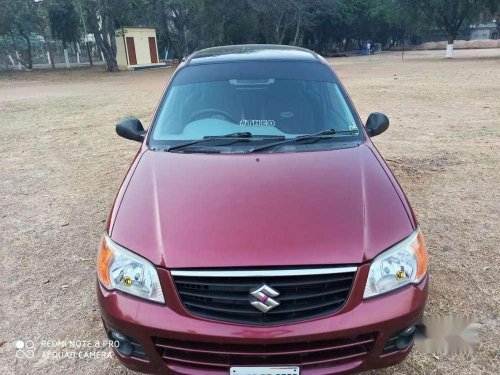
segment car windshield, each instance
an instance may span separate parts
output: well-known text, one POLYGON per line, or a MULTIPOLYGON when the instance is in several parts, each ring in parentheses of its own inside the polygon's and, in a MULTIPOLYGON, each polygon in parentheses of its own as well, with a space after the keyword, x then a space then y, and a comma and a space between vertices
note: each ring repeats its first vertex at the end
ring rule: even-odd
POLYGON ((284 62, 254 62, 199 65, 185 67, 176 74, 161 104, 153 125, 151 144, 175 144, 181 141, 196 141, 209 137, 237 133, 250 132, 253 137, 237 147, 249 147, 249 143, 256 142, 272 141, 276 142, 276 137, 288 139, 332 129, 337 132, 336 136, 327 139, 359 140, 361 136, 358 123, 349 103, 340 85, 328 67, 318 63, 284 62))

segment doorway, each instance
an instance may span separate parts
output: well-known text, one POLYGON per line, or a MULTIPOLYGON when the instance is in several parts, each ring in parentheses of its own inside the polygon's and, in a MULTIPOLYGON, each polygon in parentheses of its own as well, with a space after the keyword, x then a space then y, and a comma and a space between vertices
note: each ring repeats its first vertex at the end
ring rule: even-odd
POLYGON ((129 61, 129 65, 136 65, 137 63, 136 53, 135 48, 134 38, 132 37, 126 37, 126 42, 128 53, 129 61))

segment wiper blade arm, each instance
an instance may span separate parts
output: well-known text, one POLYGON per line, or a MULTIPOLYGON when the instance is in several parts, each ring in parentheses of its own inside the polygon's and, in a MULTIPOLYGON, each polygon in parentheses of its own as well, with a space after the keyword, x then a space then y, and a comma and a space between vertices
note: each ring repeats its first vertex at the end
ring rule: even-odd
POLYGON ((224 135, 204 136, 204 138, 199 140, 192 141, 175 145, 165 148, 164 151, 170 151, 194 145, 201 143, 206 142, 217 140, 226 140, 233 141, 229 144, 243 141, 250 141, 250 139, 257 138, 258 140, 273 139, 285 139, 285 137, 280 135, 255 135, 249 132, 237 132, 224 135))
POLYGON ((338 134, 354 134, 358 131, 344 130, 327 129, 317 133, 308 134, 304 135, 278 142, 272 143, 258 147, 254 147, 247 152, 251 153, 282 145, 285 144, 292 143, 303 140, 311 139, 316 140, 333 137, 338 134))
POLYGON ((204 136, 204 140, 218 139, 231 138, 231 139, 236 138, 250 138, 254 135, 250 132, 235 132, 237 133, 232 133, 224 135, 206 136, 204 136))
POLYGON ((236 133, 232 133, 224 135, 214 136, 206 136, 202 139, 179 144, 167 147, 165 150, 166 152, 182 148, 212 140, 226 139, 237 140, 246 140, 251 138, 252 134, 249 132, 240 132, 236 133))

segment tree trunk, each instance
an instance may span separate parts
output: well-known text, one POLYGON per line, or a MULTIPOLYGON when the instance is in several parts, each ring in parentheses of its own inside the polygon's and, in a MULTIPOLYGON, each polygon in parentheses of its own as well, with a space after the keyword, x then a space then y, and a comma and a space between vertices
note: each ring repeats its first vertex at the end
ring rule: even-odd
POLYGON ((278 44, 281 45, 283 44, 286 34, 285 30, 284 29, 279 38, 279 40, 278 44))
POLYGON ((282 11, 279 18, 278 17, 274 26, 274 36, 277 43, 277 44, 281 44, 281 39, 282 41, 280 30, 282 21, 284 16, 284 12, 282 11))
POLYGON ((295 34, 294 38, 293 45, 297 46, 298 40, 300 34, 300 30, 302 18, 302 11, 299 15, 296 27, 295 34))
POLYGON ((31 43, 29 38, 30 37, 26 38, 27 44, 27 50, 28 64, 27 68, 31 70, 33 68, 32 53, 32 48, 31 43))
POLYGON ((48 37, 48 33, 46 32, 46 28, 44 24, 43 24, 41 20, 40 23, 36 26, 38 26, 39 34, 43 37, 44 41, 44 43, 46 47, 52 68, 55 68, 55 61, 52 47, 50 42, 50 38, 48 37))
POLYGON ((70 68, 69 57, 68 53, 68 49, 66 48, 64 48, 64 54, 65 62, 65 66, 68 68, 70 68))
POLYGON ((15 65, 14 59, 13 59, 11 54, 9 52, 8 57, 12 65, 12 66, 16 66, 15 65))
POLYGON ((108 72, 115 72, 119 71, 118 65, 116 59, 116 58, 112 53, 112 49, 108 42, 106 41, 102 38, 100 33, 94 33, 94 36, 99 47, 104 57, 108 72))
MULTIPOLYGON (((101 30, 96 15, 90 18, 90 28, 94 36, 96 43, 101 51, 104 57, 108 72, 115 72, 119 71, 118 65, 116 59, 116 53, 117 52, 113 53, 113 49, 109 42, 108 43, 107 34, 105 30, 101 30)), ((102 22, 103 29, 105 24, 106 24, 104 19, 102 22)))
POLYGON ((111 49, 112 55, 116 57, 117 52, 116 39, 115 34, 113 29, 111 27, 111 31, 109 34, 108 33, 110 42, 111 49))
POLYGON ((80 55, 81 51, 80 46, 78 42, 74 42, 74 48, 76 52, 77 59, 77 63, 80 64, 80 55))
POLYGON ((226 21, 226 17, 224 14, 222 17, 222 20, 219 27, 218 36, 218 46, 223 45, 224 39, 224 33, 226 21))
POLYGON ((14 50, 15 50, 19 49, 17 47, 16 39, 15 41, 14 35, 12 30, 11 29, 9 30, 11 38, 14 48, 14 50))
POLYGON ((453 58, 454 43, 455 37, 454 33, 448 33, 448 40, 446 54, 446 58, 453 58))
POLYGON ((52 47, 49 40, 48 41, 46 37, 44 37, 44 40, 47 51, 52 68, 55 68, 55 64, 53 52, 52 47))
POLYGON ((91 54, 91 50, 89 44, 89 42, 88 41, 84 42, 86 43, 86 47, 88 55, 90 66, 93 66, 92 56, 91 54))
POLYGON ((63 53, 64 51, 65 64, 67 68, 70 68, 69 58, 67 45, 65 41, 63 41, 63 53))
POLYGON ((16 49, 15 54, 16 52, 16 57, 18 64, 18 70, 22 70, 22 65, 25 65, 21 63, 21 58, 19 53, 16 49))
POLYGON ((32 60, 32 48, 31 43, 29 37, 29 35, 24 33, 21 29, 20 31, 20 35, 24 37, 27 43, 27 59, 28 59, 27 63, 20 61, 23 65, 29 69, 32 69, 33 65, 32 60))
POLYGON ((49 40, 48 45, 48 50, 49 56, 50 54, 52 68, 55 69, 55 65, 54 52, 49 40))

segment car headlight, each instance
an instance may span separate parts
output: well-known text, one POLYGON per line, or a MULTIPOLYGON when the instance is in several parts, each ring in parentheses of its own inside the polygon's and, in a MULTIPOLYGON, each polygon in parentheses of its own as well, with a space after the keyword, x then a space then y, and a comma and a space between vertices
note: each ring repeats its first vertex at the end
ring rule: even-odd
POLYGON ((364 298, 368 298, 382 294, 404 286, 410 284, 417 284, 423 279, 427 272, 428 260, 428 255, 421 231, 418 229, 414 233, 404 240, 375 258, 370 267, 368 278, 364 293, 364 298))
POLYGON ((128 250, 113 242, 108 236, 104 236, 102 240, 98 255, 98 278, 101 284, 108 290, 118 290, 138 297, 157 302, 165 303, 162 290, 156 269, 150 262, 128 250))

